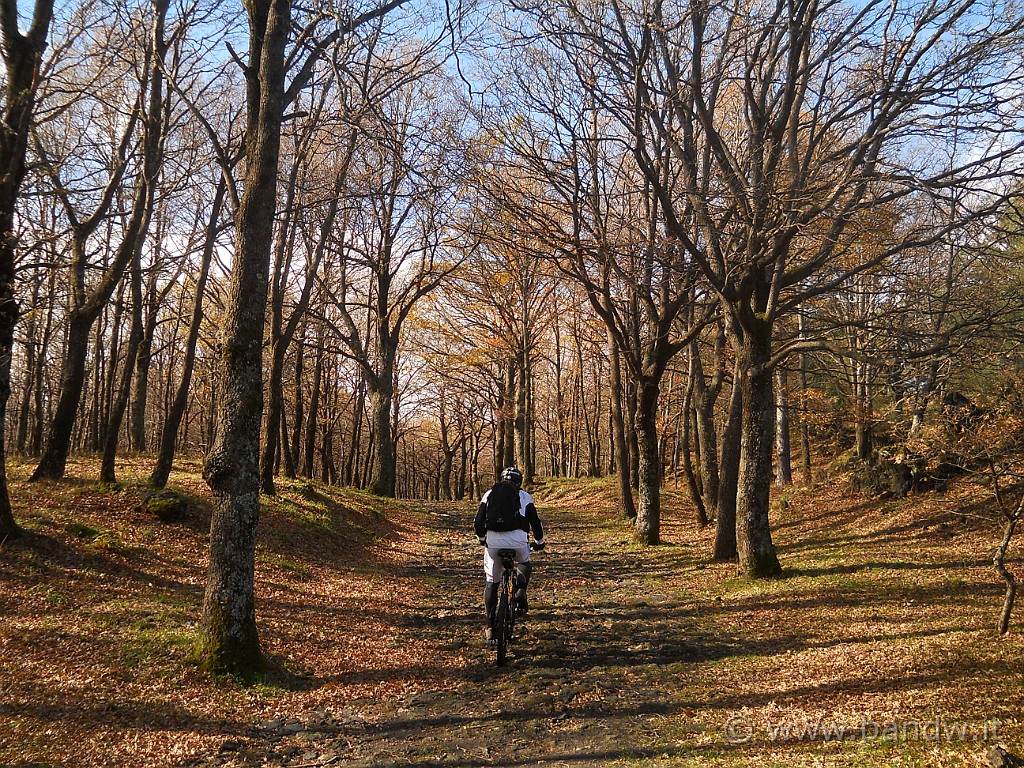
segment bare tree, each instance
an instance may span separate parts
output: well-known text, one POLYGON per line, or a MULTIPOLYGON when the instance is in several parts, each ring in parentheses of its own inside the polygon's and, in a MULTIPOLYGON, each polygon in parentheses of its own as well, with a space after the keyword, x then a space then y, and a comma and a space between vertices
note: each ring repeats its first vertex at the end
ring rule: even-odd
MULTIPOLYGON (((163 140, 169 113, 165 100, 163 68, 168 45, 164 31, 169 0, 154 0, 152 25, 147 44, 145 69, 149 70, 148 99, 142 111, 143 134, 141 154, 142 170, 137 180, 128 232, 130 236, 122 240, 121 248, 130 250, 132 297, 134 309, 133 319, 124 371, 124 380, 119 389, 107 426, 100 477, 101 481, 115 483, 115 460, 121 424, 128 403, 131 381, 144 330, 142 320, 142 276, 141 255, 156 195, 157 180, 163 156, 163 140)), ((115 259, 115 264, 120 260, 120 252, 115 259)))
MULTIPOLYGON (((688 346, 707 320, 709 303, 698 299, 698 271, 675 237, 665 231, 664 202, 655 195, 656 188, 627 163, 621 133, 598 106, 593 82, 586 78, 581 62, 578 82, 572 87, 573 69, 538 51, 532 71, 518 71, 512 84, 505 85, 508 102, 502 108, 511 123, 492 122, 493 135, 507 148, 495 163, 500 181, 493 183, 495 202, 523 233, 518 236, 525 243, 534 243, 534 258, 553 258, 561 272, 582 287, 593 309, 606 326, 613 349, 612 365, 626 373, 637 394, 631 412, 637 443, 638 497, 635 538, 646 544, 660 543, 660 489, 662 474, 657 418, 662 379, 671 358, 688 346), (688 311, 699 302, 702 311, 688 311), (523 110, 537 117, 523 117, 523 110)), ((627 481, 626 453, 620 445, 618 457, 623 513, 630 514, 632 490, 627 481)))
POLYGON ((349 213, 341 242, 340 264, 324 279, 336 319, 332 330, 347 354, 362 370, 371 401, 375 456, 375 476, 369 486, 374 493, 387 497, 395 494, 396 459, 394 426, 397 365, 403 327, 418 302, 437 288, 458 266, 461 254, 451 247, 456 212, 453 201, 460 188, 460 143, 454 112, 447 115, 445 121, 428 127, 425 117, 438 117, 438 105, 427 100, 428 93, 438 100, 445 85, 437 64, 428 50, 415 53, 404 67, 394 69, 389 77, 399 83, 377 102, 372 119, 364 119, 361 129, 359 168, 353 171, 350 193, 366 202, 349 213))
POLYGON ((219 178, 209 210, 209 217, 205 227, 199 269, 195 280, 192 310, 183 355, 181 376, 168 410, 161 435, 157 460, 150 478, 150 484, 158 488, 165 487, 173 464, 179 430, 186 411, 194 373, 197 347, 203 315, 203 304, 214 250, 217 245, 217 236, 220 229, 220 220, 226 194, 226 182, 222 173, 219 178))
POLYGON ((773 370, 802 343, 772 344, 779 320, 813 297, 825 294, 897 252, 937 240, 964 220, 994 212, 1020 168, 1019 113, 1009 96, 1022 75, 1019 56, 1006 55, 1019 42, 1020 20, 991 3, 869 2, 856 7, 814 0, 780 0, 766 4, 691 3, 681 7, 658 2, 610 0, 591 8, 567 2, 529 8, 541 30, 593 86, 601 104, 627 133, 633 159, 662 203, 667 229, 700 268, 722 306, 728 336, 737 357, 743 409, 737 536, 742 570, 752 576, 775 576, 781 571, 767 519, 775 424, 773 370), (858 259, 860 236, 873 212, 895 212, 913 198, 942 195, 955 186, 972 189, 972 206, 939 227, 908 214, 899 216, 883 248, 858 259), (949 142, 952 124, 957 124, 959 146, 971 145, 953 164, 933 162, 918 146, 949 142))
POLYGON ((359 133, 360 113, 367 109, 365 102, 351 103, 351 97, 340 105, 342 124, 326 119, 339 90, 351 86, 344 78, 344 68, 350 67, 358 73, 357 87, 352 89, 367 99, 374 99, 370 87, 372 48, 364 53, 365 58, 359 62, 342 62, 339 58, 352 53, 339 47, 332 58, 332 67, 310 95, 306 110, 310 113, 291 140, 294 155, 285 193, 285 209, 290 213, 280 227, 275 245, 275 264, 270 291, 270 333, 271 361, 268 381, 269 395, 261 467, 261 491, 274 494, 274 478, 284 407, 283 376, 286 354, 307 311, 323 259, 331 247, 340 210, 344 202, 349 173, 359 133), (299 291, 291 296, 291 311, 285 319, 285 304, 289 286, 299 281, 299 270, 293 262, 298 253, 305 254, 299 291), (334 157, 334 164, 326 165, 324 157, 334 157))
POLYGON ((20 531, 13 516, 8 490, 5 457, 5 432, 7 405, 11 392, 11 368, 15 329, 19 313, 15 290, 17 243, 14 236, 16 207, 26 169, 26 157, 33 120, 39 75, 53 13, 53 0, 36 0, 30 26, 24 35, 19 29, 19 14, 16 0, 3 0, 0 4, 0 43, 6 75, 3 85, 2 118, 0 125, 0 541, 18 536, 20 531))
POLYGON ((236 234, 234 258, 221 353, 222 375, 216 436, 204 463, 203 476, 216 498, 210 533, 210 558, 200 636, 200 655, 208 669, 250 674, 264 664, 255 621, 254 573, 256 532, 259 514, 259 445, 263 406, 263 342, 273 227, 275 218, 281 131, 286 108, 306 85, 318 60, 335 40, 400 5, 405 0, 395 0, 338 23, 336 28, 321 39, 315 37, 292 82, 286 86, 287 67, 286 50, 293 24, 291 0, 256 0, 246 5, 249 28, 249 60, 242 65, 246 83, 245 177, 235 216, 236 234))
MULTIPOLYGON (((1024 495, 1020 495, 1016 502, 1006 497, 1006 492, 1002 486, 1008 475, 1015 475, 1009 467, 990 462, 989 471, 998 508, 1004 520, 1003 536, 995 552, 993 559, 994 568, 1006 584, 1003 604, 998 625, 999 634, 1006 634, 1009 630, 1009 625, 1016 598, 1018 583, 1016 578, 1006 566, 1005 559, 1019 524, 1024 518, 1024 495)), ((1020 479, 1019 472, 1013 479, 1020 479)))
MULTIPOLYGON (((147 95, 159 91, 160 79, 156 48, 146 45, 136 90, 125 93, 125 66, 88 57, 83 68, 96 67, 92 98, 100 106, 91 108, 109 113, 110 146, 94 142, 88 129, 80 129, 78 146, 66 147, 67 136, 54 125, 48 125, 45 139, 37 142, 37 149, 52 180, 52 190, 61 203, 70 228, 69 305, 67 316, 67 338, 61 372, 59 398, 47 435, 42 457, 29 480, 63 477, 85 379, 90 336, 94 325, 121 282, 125 271, 141 244, 148 215, 148 201, 160 164, 160 130, 148 130, 140 140, 137 127, 143 122, 147 95), (124 231, 109 263, 98 262, 94 238, 101 225, 108 224, 111 210, 120 201, 123 181, 135 162, 137 169, 134 189, 125 216, 124 231), (129 101, 128 114, 118 115, 120 98, 129 101), (90 203, 91 211, 82 213, 83 198, 90 203), (82 189, 76 193, 70 190, 75 181, 82 189)), ((134 33, 132 23, 122 30, 116 17, 105 33, 113 46, 134 33)), ((57 114, 90 108, 90 98, 80 94, 69 103, 55 107, 57 114)), ((155 17, 164 18, 168 2, 160 0, 153 7, 155 17)), ((158 109, 154 119, 162 124, 162 112, 158 109)))

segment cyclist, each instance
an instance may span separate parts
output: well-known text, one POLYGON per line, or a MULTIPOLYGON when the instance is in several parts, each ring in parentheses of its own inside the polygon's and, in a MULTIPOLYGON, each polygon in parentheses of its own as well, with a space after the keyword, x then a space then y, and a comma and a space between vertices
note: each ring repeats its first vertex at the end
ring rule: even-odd
POLYGON ((482 496, 474 526, 479 543, 484 546, 484 567, 486 582, 484 593, 484 603, 487 619, 485 634, 488 642, 494 642, 493 622, 497 606, 498 587, 502 572, 502 562, 498 554, 501 549, 511 549, 516 551, 517 575, 516 607, 518 613, 524 614, 528 611, 527 589, 532 569, 530 558, 529 533, 532 528, 535 549, 543 549, 545 545, 543 527, 532 498, 526 491, 522 490, 523 475, 516 467, 509 467, 502 470, 500 481, 482 496))

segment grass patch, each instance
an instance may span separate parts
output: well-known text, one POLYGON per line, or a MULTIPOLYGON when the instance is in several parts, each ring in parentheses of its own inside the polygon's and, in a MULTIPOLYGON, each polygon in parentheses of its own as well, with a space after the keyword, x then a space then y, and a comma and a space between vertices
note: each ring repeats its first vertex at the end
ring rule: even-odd
POLYGON ((310 567, 293 559, 269 550, 265 545, 258 545, 257 550, 257 557, 259 561, 266 564, 290 573, 301 579, 306 580, 313 578, 313 572, 310 567))
POLYGON ((100 536, 101 532, 97 529, 82 523, 69 523, 63 528, 67 533, 79 539, 87 541, 93 540, 100 536))
MULTIPOLYGON (((119 652, 120 663, 130 669, 146 664, 152 663, 155 658, 166 657, 182 661, 186 660, 195 640, 195 625, 179 612, 169 612, 156 609, 137 616, 123 629, 119 652)), ((161 662, 157 666, 163 676, 173 676, 166 664, 161 662)))

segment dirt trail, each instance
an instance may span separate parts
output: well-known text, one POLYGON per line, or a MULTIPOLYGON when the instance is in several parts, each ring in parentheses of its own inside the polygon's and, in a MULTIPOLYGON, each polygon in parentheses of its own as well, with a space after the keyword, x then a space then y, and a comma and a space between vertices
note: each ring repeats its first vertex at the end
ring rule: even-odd
POLYGON ((442 766, 515 765, 602 765, 663 752, 657 745, 660 719, 690 705, 673 697, 673 682, 706 653, 708 647, 695 638, 692 623, 693 607, 662 585, 662 578, 682 551, 654 562, 626 542, 626 529, 589 510, 545 507, 541 511, 549 530, 550 549, 535 556, 535 575, 531 587, 531 611, 505 668, 495 668, 492 652, 481 643, 481 551, 468 531, 467 512, 432 511, 420 558, 395 574, 397 583, 413 590, 428 586, 417 613, 397 600, 393 618, 408 636, 427 641, 440 654, 455 654, 464 660, 442 687, 392 701, 356 700, 340 712, 320 711, 264 723, 252 748, 239 755, 228 750, 198 765, 347 766, 435 765, 442 766))
MULTIPOLYGON (((471 508, 439 505, 414 515, 379 572, 379 584, 396 597, 374 600, 374 615, 399 633, 385 644, 394 654, 370 681, 410 681, 394 699, 323 698, 328 711, 289 712, 287 702, 318 700, 281 695, 278 718, 197 765, 290 768, 325 766, 648 766, 834 768, 873 766, 927 768, 975 765, 998 739, 1015 752, 1024 751, 1019 710, 1021 635, 995 641, 991 619, 1001 594, 984 557, 993 532, 973 528, 953 497, 888 503, 849 498, 835 485, 790 494, 774 525, 787 571, 783 579, 756 582, 735 578, 735 565, 707 563, 709 531, 698 532, 684 513, 663 520, 664 547, 636 548, 607 501, 595 501, 583 483, 561 489, 562 497, 537 495, 551 545, 538 556, 525 630, 506 668, 497 668, 481 640, 481 554, 470 532, 471 508), (939 720, 968 726, 962 738, 937 743, 912 736, 879 737, 866 724, 918 725, 939 720), (842 728, 842 738, 829 738, 824 727, 842 728), (999 739, 986 725, 999 721, 999 739)), ((330 689, 329 673, 318 679, 304 679, 308 694, 330 689)))

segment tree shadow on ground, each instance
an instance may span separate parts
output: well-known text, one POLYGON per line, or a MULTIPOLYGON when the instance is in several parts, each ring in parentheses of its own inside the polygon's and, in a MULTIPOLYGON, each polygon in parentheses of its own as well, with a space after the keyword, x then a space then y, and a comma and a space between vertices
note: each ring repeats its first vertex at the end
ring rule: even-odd
POLYGON ((61 583, 75 580, 82 574, 116 575, 151 589, 155 587, 196 598, 202 591, 198 586, 179 579, 162 576, 146 566, 152 562, 171 564, 193 574, 202 572, 198 566, 176 562, 145 548, 126 546, 104 540, 102 531, 95 537, 80 540, 73 544, 74 538, 65 538, 52 534, 29 531, 21 538, 4 545, 10 556, 31 556, 31 568, 23 572, 8 568, 0 571, 0 578, 30 586, 41 583, 61 583))
POLYGON ((250 723, 197 716, 169 702, 142 701, 123 698, 103 698, 52 700, 46 703, 9 701, 0 703, 0 718, 9 718, 14 715, 54 724, 67 721, 104 723, 122 728, 136 728, 147 730, 157 726, 161 729, 185 733, 238 736, 250 733, 252 728, 250 723))
POLYGON ((970 561, 913 562, 901 561, 869 561, 846 564, 839 564, 832 566, 797 568, 784 568, 783 578, 800 577, 816 577, 845 574, 854 574, 875 571, 887 571, 891 570, 900 571, 949 571, 967 567, 991 567, 991 560, 978 558, 970 561))

